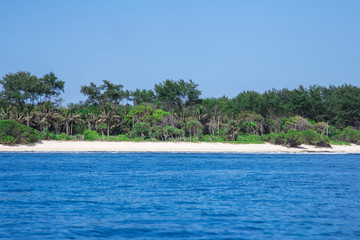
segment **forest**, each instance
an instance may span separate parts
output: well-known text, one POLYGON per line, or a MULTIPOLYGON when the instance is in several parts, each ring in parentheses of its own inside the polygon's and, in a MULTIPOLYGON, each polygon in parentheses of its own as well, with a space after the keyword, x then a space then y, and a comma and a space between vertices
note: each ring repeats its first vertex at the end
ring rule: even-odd
POLYGON ((327 87, 318 85, 302 86, 292 90, 284 88, 279 90, 273 89, 260 93, 253 91, 239 91, 238 95, 232 98, 225 97, 201 98, 201 91, 196 83, 191 80, 166 80, 154 85, 153 89, 126 90, 123 85, 104 80, 100 86, 92 82, 81 87, 81 93, 86 97, 85 101, 64 105, 60 95, 64 92, 65 82, 59 79, 51 72, 39 77, 24 71, 6 74, 0 81, 0 143, 8 144, 33 142, 39 140, 92 140, 115 141, 199 141, 214 142, 259 143, 267 142, 293 147, 304 143, 320 146, 330 146, 330 144, 360 144, 360 87, 346 84, 338 86, 331 85, 327 87))

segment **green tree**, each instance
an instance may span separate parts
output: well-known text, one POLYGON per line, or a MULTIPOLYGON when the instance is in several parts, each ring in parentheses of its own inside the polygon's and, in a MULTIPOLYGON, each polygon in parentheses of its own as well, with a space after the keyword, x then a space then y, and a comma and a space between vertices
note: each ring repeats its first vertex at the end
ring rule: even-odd
POLYGON ((125 118, 129 125, 131 122, 133 126, 136 122, 144 122, 151 123, 153 119, 153 115, 155 112, 155 111, 151 106, 143 104, 139 105, 138 105, 130 110, 127 114, 125 118))
POLYGON ((167 80, 161 83, 155 85, 156 98, 167 110, 171 110, 179 112, 186 106, 190 106, 194 105, 200 101, 199 96, 200 98, 201 91, 197 89, 198 85, 191 80, 187 82, 181 79, 177 81, 171 80, 167 80))
POLYGON ((205 111, 207 114, 207 123, 204 124, 206 124, 208 128, 208 132, 213 135, 214 135, 216 132, 219 137, 220 133, 220 126, 224 123, 226 116, 230 116, 232 111, 231 108, 230 100, 225 96, 218 98, 211 98, 203 99, 201 103, 202 106, 204 106, 205 111))
POLYGON ((140 104, 149 103, 155 103, 155 94, 153 90, 148 90, 142 89, 144 90, 136 89, 135 91, 131 91, 130 94, 130 100, 133 101, 133 105, 136 106, 140 104))
POLYGON ((325 121, 326 112, 325 111, 326 108, 324 103, 323 90, 325 88, 315 85, 311 85, 308 91, 309 103, 309 108, 305 115, 306 117, 315 121, 325 121))
POLYGON ((200 132, 201 134, 202 127, 201 123, 198 121, 190 121, 186 123, 186 129, 188 132, 190 137, 190 141, 191 141, 193 136, 196 136, 198 139, 200 132))
POLYGON ((238 114, 236 118, 238 123, 239 123, 239 127, 241 132, 249 134, 262 135, 264 131, 264 121, 263 117, 259 114, 248 112, 243 112, 240 114, 238 114))
POLYGON ((61 114, 59 110, 55 104, 49 101, 37 106, 35 110, 36 114, 36 121, 37 121, 41 131, 42 132, 48 131, 49 129, 53 130, 58 134, 60 133, 61 129, 61 125, 62 121, 61 114))
POLYGON ((299 116, 293 116, 295 117, 285 118, 283 120, 282 129, 286 132, 291 129, 298 130, 296 131, 301 131, 309 129, 311 126, 311 124, 305 119, 299 116))
POLYGON ((104 134, 104 130, 105 132, 108 128, 108 125, 105 123, 103 122, 97 126, 97 130, 101 132, 102 138, 102 140, 105 140, 104 134))
POLYGON ((169 137, 178 139, 179 136, 183 134, 183 130, 178 129, 178 128, 171 126, 165 126, 163 129, 162 133, 163 135, 163 139, 166 141, 168 138, 169 137))
POLYGON ((335 99, 332 100, 335 102, 336 112, 335 123, 341 128, 348 126, 360 127, 360 88, 346 84, 339 87, 335 89, 335 99))
POLYGON ((234 120, 230 120, 225 126, 225 128, 224 132, 225 136, 228 140, 235 141, 239 132, 239 123, 234 120))
POLYGON ((150 131, 150 137, 156 139, 162 140, 165 141, 165 139, 163 137, 163 128, 161 126, 157 125, 155 126, 154 126, 149 129, 150 131))
POLYGON ((240 112, 247 111, 259 113, 261 110, 262 95, 254 91, 244 91, 236 96, 231 102, 233 110, 232 110, 234 115, 235 115, 240 112))
POLYGON ((292 114, 294 114, 302 116, 309 116, 307 115, 310 111, 311 105, 309 101, 309 98, 307 90, 301 85, 296 89, 290 91, 288 97, 289 97, 289 101, 287 107, 292 114))
POLYGON ((109 103, 118 104, 126 97, 126 91, 123 90, 123 85, 119 84, 114 84, 106 80, 103 80, 103 84, 99 86, 98 87, 95 83, 91 82, 89 86, 82 86, 81 89, 81 93, 88 97, 86 101, 91 104, 94 104, 101 107, 104 106, 109 103))
MULTIPOLYGON (((29 72, 20 71, 16 73, 10 73, 5 75, 0 82, 2 86, 3 90, 0 95, 2 99, 1 101, 9 105, 13 108, 17 108, 16 112, 19 114, 23 114, 26 112, 27 118, 27 124, 29 127, 30 115, 31 111, 35 108, 36 105, 42 104, 47 101, 51 101, 53 97, 57 98, 64 90, 64 81, 58 80, 54 73, 45 74, 41 79, 33 75, 29 72)), ((20 119, 19 115, 16 119, 20 119)))
POLYGON ((274 118, 278 116, 282 116, 284 115, 284 111, 281 96, 278 90, 274 89, 266 91, 262 94, 261 108, 260 113, 260 114, 266 118, 274 118))
POLYGON ((89 86, 82 86, 81 91, 87 98, 86 102, 92 106, 98 107, 102 115, 97 118, 102 118, 101 122, 106 122, 108 127, 107 132, 108 137, 110 134, 110 129, 115 128, 114 123, 114 116, 117 109, 120 104, 127 96, 127 92, 123 90, 123 85, 119 84, 114 84, 106 80, 103 80, 103 84, 99 86, 92 82, 91 82, 89 86))
POLYGON ((150 126, 148 123, 144 122, 139 122, 135 123, 132 129, 131 135, 133 136, 131 137, 141 137, 142 140, 149 136, 150 126))
POLYGON ((80 117, 81 117, 81 113, 80 113, 76 111, 76 107, 72 104, 70 104, 66 107, 60 107, 61 121, 63 122, 65 130, 66 135, 71 135, 72 137, 73 133, 74 125, 79 123, 80 124, 84 122, 80 117))
POLYGON ((51 73, 46 74, 40 79, 41 93, 41 100, 38 102, 52 101, 55 96, 55 101, 61 100, 58 98, 63 91, 64 93, 64 88, 65 82, 60 80, 56 77, 54 73, 50 72, 51 73))

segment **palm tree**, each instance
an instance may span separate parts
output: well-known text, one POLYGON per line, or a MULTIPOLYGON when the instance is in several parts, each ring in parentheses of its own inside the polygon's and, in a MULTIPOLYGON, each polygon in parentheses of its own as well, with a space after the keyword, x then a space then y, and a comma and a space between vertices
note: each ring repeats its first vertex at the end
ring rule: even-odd
POLYGON ((94 107, 83 106, 81 106, 85 108, 80 109, 80 113, 83 118, 84 116, 85 121, 86 121, 88 126, 88 130, 92 130, 92 129, 94 125, 96 130, 97 122, 99 118, 98 115, 99 117, 98 109, 94 107))
POLYGON ((114 128, 114 119, 119 117, 115 115, 116 109, 115 105, 114 105, 110 103, 105 106, 106 107, 101 108, 101 114, 98 119, 97 122, 99 124, 106 123, 107 129, 107 137, 111 136, 110 135, 110 130, 114 128))
POLYGON ((49 101, 48 101, 43 104, 39 105, 36 109, 35 108, 37 121, 39 122, 40 126, 42 132, 49 130, 50 127, 54 127, 56 132, 60 134, 61 124, 61 115, 55 105, 49 101))
POLYGON ((195 133, 198 138, 200 131, 201 133, 201 128, 202 126, 200 122, 198 121, 192 121, 194 120, 187 122, 186 126, 188 133, 189 131, 190 138, 190 142, 192 138, 193 133, 194 135, 195 133))
POLYGON ((80 124, 84 122, 80 117, 82 116, 81 113, 77 113, 75 107, 71 105, 66 108, 62 107, 60 110, 62 121, 64 125, 65 129, 67 135, 73 135, 73 128, 74 124, 80 124))

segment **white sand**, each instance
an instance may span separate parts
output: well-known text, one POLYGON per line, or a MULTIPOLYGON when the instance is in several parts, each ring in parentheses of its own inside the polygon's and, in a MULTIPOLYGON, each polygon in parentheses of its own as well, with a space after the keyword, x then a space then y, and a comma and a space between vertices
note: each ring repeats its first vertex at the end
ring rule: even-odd
POLYGON ((0 145, 0 152, 210 152, 224 153, 228 152, 239 153, 292 153, 311 152, 346 153, 360 153, 360 145, 354 145, 348 146, 342 145, 334 145, 330 148, 321 148, 305 145, 295 148, 289 148, 282 146, 265 143, 266 144, 240 144, 218 143, 199 143, 177 142, 105 142, 97 141, 93 142, 81 141, 43 141, 38 143, 29 145, 20 145, 12 146, 0 145))

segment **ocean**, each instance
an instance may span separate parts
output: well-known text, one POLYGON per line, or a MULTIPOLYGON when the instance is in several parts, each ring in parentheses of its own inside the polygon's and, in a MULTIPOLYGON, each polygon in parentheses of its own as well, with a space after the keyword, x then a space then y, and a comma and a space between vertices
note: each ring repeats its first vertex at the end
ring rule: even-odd
POLYGON ((360 239, 360 155, 352 154, 214 154, 174 153, 0 153, 0 239, 360 239))

